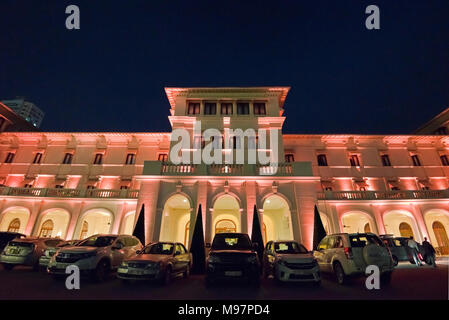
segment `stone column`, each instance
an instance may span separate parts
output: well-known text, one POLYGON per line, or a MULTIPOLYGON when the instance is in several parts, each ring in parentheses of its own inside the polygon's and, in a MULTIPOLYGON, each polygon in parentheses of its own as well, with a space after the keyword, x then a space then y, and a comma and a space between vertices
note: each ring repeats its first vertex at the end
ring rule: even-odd
POLYGON ((160 186, 160 180, 156 179, 150 179, 142 181, 141 186, 139 193, 138 203, 136 207, 136 222, 139 214, 144 203, 145 213, 145 242, 146 244, 154 240, 153 238, 155 226, 155 220, 158 201, 159 190, 160 186))
POLYGON ((35 227, 36 222, 38 219, 43 203, 44 205, 44 200, 40 200, 33 202, 32 210, 31 210, 29 219, 25 230, 25 234, 29 235, 33 235, 34 230, 35 232, 36 225, 35 227))
POLYGON ((84 201, 75 204, 73 211, 72 209, 71 217, 68 228, 66 236, 67 241, 68 240, 72 240, 76 238, 75 231, 78 223, 82 223, 79 221, 81 214, 83 208, 85 203, 84 201))
POLYGON ((127 203, 125 202, 118 206, 114 215, 114 219, 112 228, 111 232, 114 234, 119 234, 120 232, 120 227, 127 209, 127 203))
POLYGON ((382 215, 378 207, 378 206, 371 204, 370 206, 374 216, 377 227, 377 230, 379 234, 386 234, 386 231, 382 215))
POLYGON ((299 223, 299 227, 300 232, 299 237, 300 242, 308 249, 311 250, 313 246, 313 239, 314 217, 314 207, 316 203, 316 182, 312 180, 305 180, 301 181, 294 181, 294 195, 296 203, 297 211, 297 219, 299 223))
MULTIPOLYGON (((417 226, 419 230, 421 239, 419 239, 422 242, 426 236, 429 241, 429 233, 425 221, 424 217, 420 208, 417 204, 411 204, 412 211, 414 216, 417 223, 417 226)), ((415 240, 419 240, 417 239, 415 239, 415 240)))
MULTIPOLYGON (((254 205, 258 204, 257 203, 256 200, 256 191, 257 187, 255 181, 251 180, 252 181, 247 181, 245 182, 246 204, 246 231, 251 238, 254 210, 254 205)), ((263 224, 262 215, 260 215, 260 221, 261 227, 263 224)), ((245 229, 243 227, 243 218, 242 220, 242 232, 245 232, 245 229)), ((241 217, 244 218, 245 214, 242 213, 241 217)))

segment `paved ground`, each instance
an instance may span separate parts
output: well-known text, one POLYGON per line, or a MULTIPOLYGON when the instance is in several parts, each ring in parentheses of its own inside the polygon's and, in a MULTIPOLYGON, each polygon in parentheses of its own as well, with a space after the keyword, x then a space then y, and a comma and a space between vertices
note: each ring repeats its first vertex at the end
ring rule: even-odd
POLYGON ((388 287, 370 291, 365 288, 363 279, 356 279, 346 286, 340 286, 330 277, 324 278, 320 287, 298 284, 279 285, 270 279, 262 281, 260 288, 252 288, 243 284, 233 283, 222 284, 212 288, 205 288, 203 276, 192 276, 188 279, 176 279, 168 286, 146 283, 132 283, 127 285, 123 284, 113 276, 107 281, 103 283, 93 283, 86 280, 81 282, 81 289, 69 291, 65 288, 64 281, 56 281, 46 274, 34 272, 25 267, 17 268, 10 272, 0 269, 0 299, 122 299, 176 299, 180 300, 189 299, 269 299, 281 300, 302 299, 433 299, 448 300, 448 265, 447 261, 441 261, 437 269, 426 266, 418 268, 408 263, 400 265, 394 273, 392 283, 388 287))

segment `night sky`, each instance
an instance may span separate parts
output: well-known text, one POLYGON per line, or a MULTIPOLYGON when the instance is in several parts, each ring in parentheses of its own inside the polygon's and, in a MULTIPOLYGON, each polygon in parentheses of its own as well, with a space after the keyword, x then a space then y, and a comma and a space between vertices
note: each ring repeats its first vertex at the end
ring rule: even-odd
POLYGON ((147 0, 106 1, 96 0, 44 1, 0 0, 0 99, 22 96, 35 103, 46 113, 41 129, 45 131, 111 131, 150 132, 169 131, 169 106, 163 88, 167 86, 292 86, 285 105, 287 119, 284 128, 285 133, 363 133, 407 134, 449 106, 449 0, 420 0, 369 1, 355 0, 324 1, 314 0, 243 1, 147 0), (81 13, 81 30, 66 30, 65 25, 65 7, 71 4, 79 5, 81 13), (381 30, 366 30, 365 25, 365 7, 371 4, 380 6, 381 30))

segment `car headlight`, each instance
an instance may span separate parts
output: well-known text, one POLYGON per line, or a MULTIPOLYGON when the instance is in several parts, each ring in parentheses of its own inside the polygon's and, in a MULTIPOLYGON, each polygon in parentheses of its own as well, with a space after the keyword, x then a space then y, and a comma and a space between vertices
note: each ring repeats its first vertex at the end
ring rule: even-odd
POLYGON ((123 261, 120 267, 123 268, 128 268, 128 262, 123 261))
POLYGON ((210 255, 208 259, 208 262, 211 263, 219 263, 220 261, 219 257, 215 255, 210 255))

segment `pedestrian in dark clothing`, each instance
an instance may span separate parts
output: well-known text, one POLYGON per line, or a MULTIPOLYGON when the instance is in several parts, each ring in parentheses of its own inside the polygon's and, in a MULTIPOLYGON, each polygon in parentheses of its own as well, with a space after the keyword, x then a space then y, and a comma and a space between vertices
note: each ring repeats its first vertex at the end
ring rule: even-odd
POLYGON ((423 243, 422 241, 422 246, 423 248, 427 259, 430 260, 430 264, 435 267, 436 267, 435 250, 433 246, 428 242, 426 237, 425 236, 423 243))

